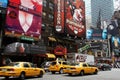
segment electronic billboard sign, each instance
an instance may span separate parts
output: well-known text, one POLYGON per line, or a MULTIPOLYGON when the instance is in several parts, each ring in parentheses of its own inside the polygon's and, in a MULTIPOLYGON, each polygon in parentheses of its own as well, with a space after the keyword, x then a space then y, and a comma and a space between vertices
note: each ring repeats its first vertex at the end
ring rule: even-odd
POLYGON ((25 1, 27 0, 9 0, 8 9, 7 7, 6 23, 6 27, 5 31, 6 35, 10 36, 12 35, 16 37, 21 38, 23 36, 27 37, 28 38, 30 37, 31 39, 31 37, 35 39, 37 39, 41 36, 41 32, 42 16, 41 18, 42 14, 42 0, 33 1, 29 0, 25 1))

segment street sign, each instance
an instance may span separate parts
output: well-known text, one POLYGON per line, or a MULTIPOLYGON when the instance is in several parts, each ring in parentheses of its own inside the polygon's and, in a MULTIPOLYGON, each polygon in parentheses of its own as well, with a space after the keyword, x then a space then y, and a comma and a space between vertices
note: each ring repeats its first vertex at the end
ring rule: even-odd
POLYGON ((34 38, 25 36, 21 36, 20 39, 23 40, 34 41, 34 38))
POLYGON ((90 48, 90 45, 88 45, 90 44, 86 45, 78 49, 78 52, 81 52, 90 48))

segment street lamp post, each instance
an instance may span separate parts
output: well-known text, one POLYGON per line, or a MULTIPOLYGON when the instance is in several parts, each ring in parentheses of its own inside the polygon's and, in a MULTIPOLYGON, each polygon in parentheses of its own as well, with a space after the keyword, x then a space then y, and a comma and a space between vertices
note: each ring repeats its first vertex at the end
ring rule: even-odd
POLYGON ((111 55, 110 44, 111 35, 109 33, 108 36, 108 55, 106 56, 111 57, 111 55))

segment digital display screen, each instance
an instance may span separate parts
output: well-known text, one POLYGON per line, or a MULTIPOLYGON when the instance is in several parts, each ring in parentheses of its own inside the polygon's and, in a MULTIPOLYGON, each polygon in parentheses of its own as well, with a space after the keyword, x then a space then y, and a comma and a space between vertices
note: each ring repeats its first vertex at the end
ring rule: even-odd
POLYGON ((0 7, 6 8, 8 3, 8 0, 0 0, 0 7))
POLYGON ((42 16, 41 18, 42 14, 42 0, 36 0, 39 2, 35 2, 32 0, 8 0, 11 2, 8 5, 7 11, 6 22, 6 31, 11 31, 12 33, 16 33, 21 35, 35 37, 39 37, 41 33, 41 24, 42 16))
POLYGON ((87 29, 86 32, 86 39, 89 39, 87 40, 92 39, 103 39, 103 40, 107 39, 107 29, 87 29))

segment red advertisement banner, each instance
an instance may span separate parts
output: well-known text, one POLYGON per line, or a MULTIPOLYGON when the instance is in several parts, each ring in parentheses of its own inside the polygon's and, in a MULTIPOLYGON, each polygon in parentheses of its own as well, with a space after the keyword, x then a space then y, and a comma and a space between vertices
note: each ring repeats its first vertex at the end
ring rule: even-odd
POLYGON ((79 36, 79 37, 84 35, 85 36, 86 27, 85 26, 85 4, 83 0, 66 0, 65 4, 66 6, 65 7, 66 13, 65 17, 66 15, 66 25, 67 33, 70 33, 68 34, 79 36))
POLYGON ((16 34, 20 35, 16 37, 20 37, 24 35, 24 36, 35 37, 39 37, 41 34, 41 21, 42 23, 41 19, 42 21, 41 15, 42 17, 42 0, 36 0, 39 2, 35 2, 32 0, 9 0, 8 8, 7 9, 6 24, 6 30, 4 30, 10 32, 14 34, 16 34))
POLYGON ((55 5, 54 18, 54 24, 56 32, 61 33, 65 32, 64 31, 64 0, 53 0, 55 1, 55 5))

